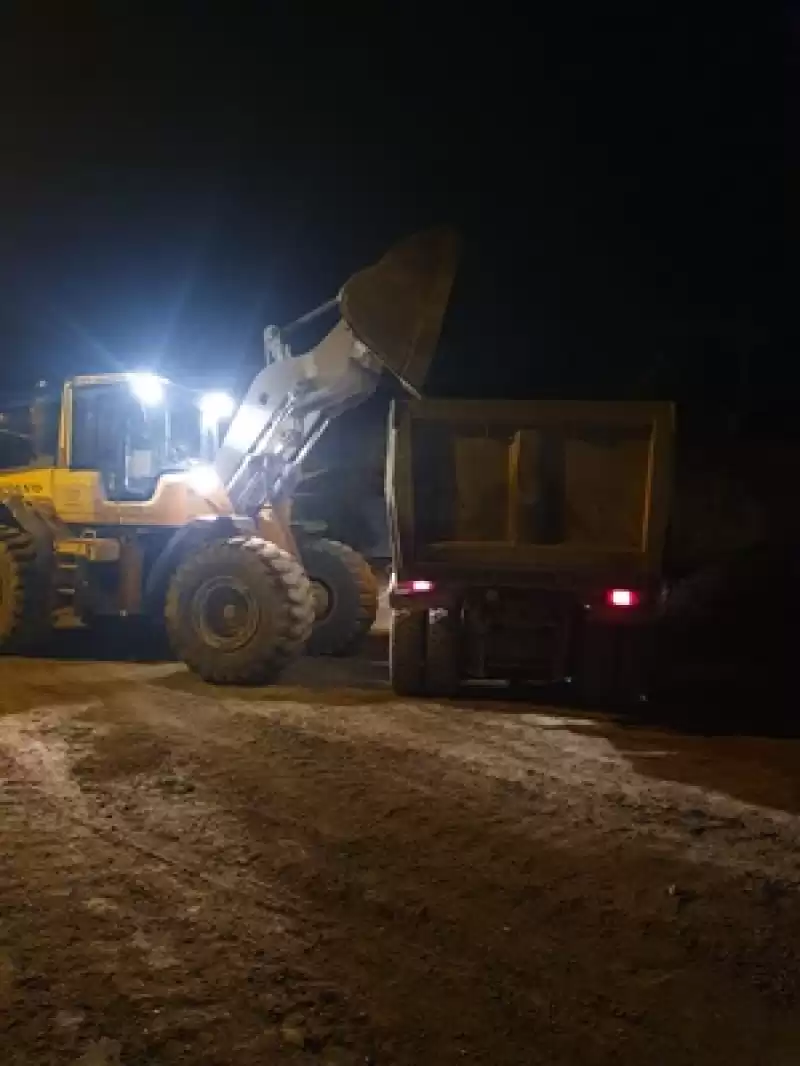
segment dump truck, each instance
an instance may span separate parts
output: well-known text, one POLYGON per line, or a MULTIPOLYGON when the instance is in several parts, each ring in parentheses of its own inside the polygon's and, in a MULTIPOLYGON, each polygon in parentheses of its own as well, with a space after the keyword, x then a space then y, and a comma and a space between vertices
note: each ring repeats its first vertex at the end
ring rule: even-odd
POLYGON ((649 640, 662 589, 662 565, 671 491, 674 412, 669 403, 556 402, 413 400, 392 405, 389 430, 386 489, 392 554, 390 665, 393 690, 402 695, 452 697, 463 683, 477 678, 546 683, 570 682, 583 700, 596 702, 637 700, 645 689, 649 640))

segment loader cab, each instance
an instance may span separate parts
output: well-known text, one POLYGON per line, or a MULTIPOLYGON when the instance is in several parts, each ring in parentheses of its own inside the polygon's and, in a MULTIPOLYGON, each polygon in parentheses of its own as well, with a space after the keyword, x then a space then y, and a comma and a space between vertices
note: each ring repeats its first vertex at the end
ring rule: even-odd
POLYGON ((140 373, 84 376, 73 379, 65 385, 61 409, 61 425, 59 437, 59 465, 75 470, 92 470, 100 473, 107 498, 113 501, 140 501, 152 498, 162 474, 190 471, 213 460, 218 444, 220 418, 209 418, 207 397, 156 375, 140 373))

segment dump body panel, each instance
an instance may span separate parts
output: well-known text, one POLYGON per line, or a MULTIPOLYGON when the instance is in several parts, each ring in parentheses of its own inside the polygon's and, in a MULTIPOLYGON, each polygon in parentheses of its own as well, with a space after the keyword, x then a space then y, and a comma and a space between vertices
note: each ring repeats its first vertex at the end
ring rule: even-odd
POLYGON ((398 577, 446 577, 469 582, 470 578, 540 582, 543 574, 555 579, 594 573, 621 579, 651 579, 659 572, 665 537, 671 487, 673 409, 666 403, 422 401, 395 405, 391 415, 387 472, 387 495, 395 568, 398 577))

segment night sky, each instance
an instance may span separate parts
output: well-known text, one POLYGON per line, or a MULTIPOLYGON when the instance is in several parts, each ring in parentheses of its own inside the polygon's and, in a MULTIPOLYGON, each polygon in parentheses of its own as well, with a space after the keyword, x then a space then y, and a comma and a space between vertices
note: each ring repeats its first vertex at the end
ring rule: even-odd
POLYGON ((141 5, 37 5, 38 16, 4 16, 0 39, 0 388, 18 389, 38 378, 155 363, 174 373, 228 374, 257 362, 263 325, 284 322, 333 295, 350 272, 380 255, 392 241, 430 223, 451 222, 463 230, 467 252, 430 388, 440 393, 676 398, 691 407, 740 408, 770 418, 783 390, 774 368, 780 347, 769 308, 776 261, 768 239, 776 197, 765 184, 764 167, 779 122, 764 105, 753 28, 709 18, 665 23, 653 13, 633 20, 564 4, 562 16, 502 15, 503 5, 449 9, 408 5, 338 5, 323 15, 301 14, 308 4, 266 5, 260 18, 243 5, 169 4, 170 17, 141 15, 141 5))

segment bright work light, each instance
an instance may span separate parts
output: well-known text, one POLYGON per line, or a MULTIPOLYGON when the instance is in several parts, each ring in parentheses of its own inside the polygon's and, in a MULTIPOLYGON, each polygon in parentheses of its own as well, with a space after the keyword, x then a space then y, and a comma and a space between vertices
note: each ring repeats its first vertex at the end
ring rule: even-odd
POLYGON ((187 474, 187 482, 191 489, 199 495, 205 497, 212 495, 221 488, 222 484, 219 476, 212 465, 200 464, 191 468, 187 474))
POLYGON ((138 400, 144 405, 150 407, 160 406, 164 400, 164 387, 160 378, 153 374, 147 373, 133 373, 128 376, 131 390, 138 400))
POLYGON ((198 401, 198 405, 202 414, 205 426, 215 426, 220 422, 231 417, 234 413, 235 405, 233 398, 227 392, 210 392, 202 395, 198 401))

